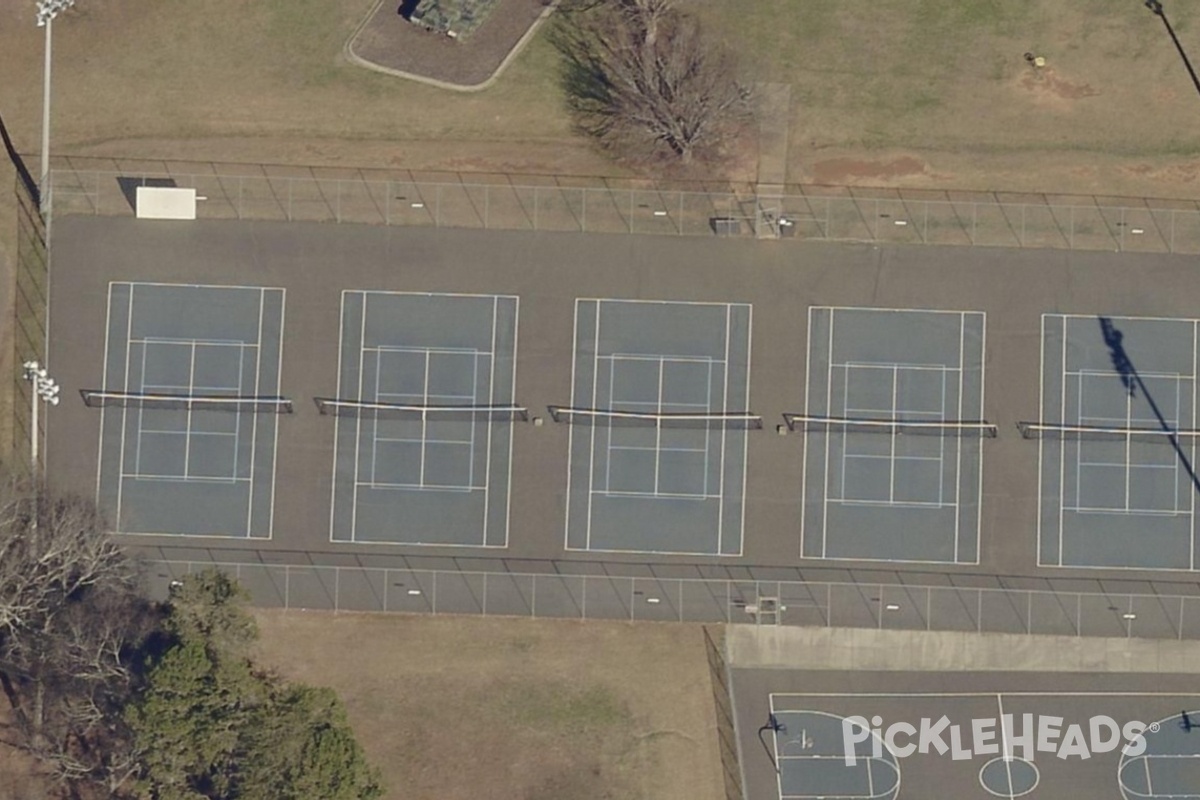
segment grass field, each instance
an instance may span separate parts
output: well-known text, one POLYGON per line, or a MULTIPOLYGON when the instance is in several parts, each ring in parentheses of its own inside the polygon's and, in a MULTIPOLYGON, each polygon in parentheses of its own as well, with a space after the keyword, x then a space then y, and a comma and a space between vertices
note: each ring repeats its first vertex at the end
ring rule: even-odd
POLYGON ((531 800, 723 800, 715 716, 702 631, 696 626, 461 617, 423 617, 265 611, 256 613, 262 631, 257 657, 288 677, 335 688, 345 702, 356 733, 389 782, 389 798, 409 800, 477 800, 482 797, 531 800))
MULTIPOLYGON (((1200 102, 1161 24, 1136 0, 801 0, 684 0, 737 49, 751 78, 792 84, 788 180, 945 188, 1194 197, 1200 174, 1200 102), (1037 74, 1021 58, 1026 51, 1046 57, 1048 68, 1037 74)), ((361 70, 344 62, 340 49, 374 0, 82 0, 55 27, 53 151, 62 154, 579 175, 624 175, 572 131, 558 88, 555 52, 541 36, 492 88, 479 94, 455 94, 361 70)), ((518 621, 294 615, 264 618, 263 653, 289 675, 340 688, 367 748, 388 771, 395 797, 498 797, 549 798, 708 798, 720 785, 700 634, 692 628, 518 621)), ((36 155, 40 126, 42 32, 33 25, 33 1, 0 3, 0 109, 20 150, 36 155)), ((0 162, 0 309, 11 309, 15 222, 11 170, 0 162)), ((1167 6, 1184 45, 1200 59, 1200 10, 1176 1, 1167 6)), ((10 439, 9 414, 0 414, 0 446, 10 439)), ((0 368, 11 374, 10 347, 0 349, 0 368)), ((4 310, 3 340, 11 342, 10 313, 4 310)))

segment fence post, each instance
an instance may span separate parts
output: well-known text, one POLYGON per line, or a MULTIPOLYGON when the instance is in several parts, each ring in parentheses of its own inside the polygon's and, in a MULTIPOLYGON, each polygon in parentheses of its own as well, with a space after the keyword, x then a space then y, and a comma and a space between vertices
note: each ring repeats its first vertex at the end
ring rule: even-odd
MULTIPOLYGON (((878 619, 877 628, 882 630, 883 626, 884 606, 884 594, 883 590, 884 588, 881 583, 877 588, 879 594, 878 601, 878 619)), ((875 203, 878 209, 878 199, 875 203)))
POLYGON ((981 588, 976 590, 977 592, 977 632, 982 633, 984 629, 983 618, 983 595, 984 589, 981 588))
POLYGON ((390 570, 385 568, 384 571, 383 594, 383 611, 388 612, 388 596, 390 581, 390 570))
POLYGON ((1032 634, 1032 605, 1033 591, 1026 591, 1027 602, 1026 633, 1028 634, 1032 634))
POLYGON ((1186 598, 1181 595, 1179 599, 1180 600, 1179 623, 1179 634, 1178 638, 1182 641, 1184 637, 1183 635, 1184 627, 1184 615, 1186 598))

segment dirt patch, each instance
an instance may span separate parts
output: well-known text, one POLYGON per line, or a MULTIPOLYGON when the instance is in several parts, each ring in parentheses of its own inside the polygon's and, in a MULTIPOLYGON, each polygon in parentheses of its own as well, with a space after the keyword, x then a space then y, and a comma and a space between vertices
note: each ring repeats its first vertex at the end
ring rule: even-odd
POLYGON ((258 657, 289 677, 334 688, 344 700, 357 735, 387 778, 390 798, 409 800, 477 800, 481 797, 526 800, 724 800, 712 693, 702 631, 695 626, 460 617, 421 617, 256 611, 262 633, 258 657))
POLYGON ((1062 108, 1072 108, 1075 101, 1100 95, 1100 91, 1095 89, 1089 84, 1068 81, 1051 68, 1036 69, 1032 68, 1022 75, 1018 82, 1020 88, 1033 96, 1034 100, 1043 104, 1049 104, 1062 108))
POLYGON ((829 185, 873 185, 886 184, 901 178, 909 178, 927 175, 929 167, 925 161, 913 156, 901 156, 890 160, 870 160, 843 158, 834 158, 814 162, 807 167, 809 176, 813 183, 829 185))
POLYGON ((490 78, 523 36, 546 9, 543 0, 500 0, 481 27, 464 40, 427 30, 406 20, 398 13, 399 3, 394 0, 385 0, 374 11, 369 21, 349 45, 357 57, 379 66, 464 87, 476 86, 490 78))

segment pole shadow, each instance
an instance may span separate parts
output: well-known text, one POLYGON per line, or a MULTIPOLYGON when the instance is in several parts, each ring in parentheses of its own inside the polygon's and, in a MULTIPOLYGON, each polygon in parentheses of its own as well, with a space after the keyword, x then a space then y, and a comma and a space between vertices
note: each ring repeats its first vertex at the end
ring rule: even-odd
POLYGON ((27 193, 36 200, 38 207, 41 207, 41 193, 36 181, 27 168, 23 159, 16 150, 2 117, 0 115, 0 138, 3 142, 7 155, 17 172, 18 178, 27 193))
POLYGON ((1109 350, 1111 362, 1131 398, 1135 397, 1139 391, 1146 400, 1165 435, 1175 451, 1178 459, 1190 478, 1194 488, 1200 494, 1200 479, 1180 442, 1177 429, 1171 426, 1162 413, 1158 404, 1142 379, 1124 347, 1123 341, 1124 335, 1116 326, 1111 318, 1100 316, 1098 320, 1104 341, 1109 350))

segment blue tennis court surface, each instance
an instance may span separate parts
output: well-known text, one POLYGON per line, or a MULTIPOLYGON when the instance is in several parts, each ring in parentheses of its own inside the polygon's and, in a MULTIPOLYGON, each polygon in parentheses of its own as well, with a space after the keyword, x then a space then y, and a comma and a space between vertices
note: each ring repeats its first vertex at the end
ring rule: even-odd
MULTIPOLYGON (((119 533, 160 534, 266 539, 272 534, 276 442, 279 420, 275 413, 131 405, 101 408, 98 495, 119 533)), ((202 396, 211 398, 279 395, 284 290, 254 287, 204 286, 114 282, 110 285, 103 390, 135 396, 202 396)))
POLYGON ((1041 419, 1068 427, 1062 434, 1040 436, 1039 565, 1050 566, 1196 570, 1197 566, 1196 479, 1196 438, 1163 436, 1163 429, 1188 431, 1196 429, 1196 383, 1200 323, 1191 319, 1165 319, 1044 314, 1041 419))
POLYGON ((570 426, 566 545, 568 550, 719 555, 739 555, 742 549, 747 431, 715 421, 686 425, 686 416, 743 412, 748 409, 751 311, 749 305, 590 299, 577 301, 571 406, 605 412, 678 416, 674 419, 631 424, 629 418, 590 417, 570 426))
MULTIPOLYGON (((331 532, 332 541, 488 547, 505 547, 508 539, 512 423, 469 413, 441 415, 419 411, 398 417, 372 412, 336 419, 331 532)), ((510 296, 434 294, 349 291, 343 293, 338 398, 359 402, 413 407, 462 408, 514 404, 518 300, 510 296)))
MULTIPOLYGON (((834 429, 805 434, 802 527, 802 555, 814 558, 977 564, 979 556, 983 443, 978 435, 908 435, 886 428, 879 432, 834 429)), ((812 307, 809 314, 806 414, 833 418, 939 424, 983 420, 985 320, 980 312, 812 307)))

